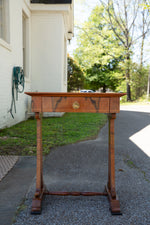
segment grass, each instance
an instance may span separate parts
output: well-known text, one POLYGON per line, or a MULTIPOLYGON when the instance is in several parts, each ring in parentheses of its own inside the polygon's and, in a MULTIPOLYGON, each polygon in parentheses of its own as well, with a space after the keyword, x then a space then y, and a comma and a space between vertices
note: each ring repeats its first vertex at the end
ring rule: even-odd
MULTIPOLYGON (((45 155, 49 153, 51 148, 58 146, 60 146, 78 142, 79 141, 95 138, 97 135, 101 127, 105 124, 107 120, 107 116, 105 114, 93 113, 66 113, 63 117, 59 118, 43 118, 42 122, 43 144, 43 154, 45 155)), ((0 130, 0 155, 36 155, 36 119, 30 119, 12 127, 0 130)))
POLYGON ((132 101, 130 102, 121 102, 121 105, 130 105, 128 106, 133 105, 150 105, 150 102, 148 101, 132 101))
POLYGON ((143 95, 143 96, 139 98, 136 100, 129 102, 126 101, 126 96, 121 97, 121 104, 124 105, 149 105, 150 103, 150 98, 146 98, 148 97, 145 95, 143 95))

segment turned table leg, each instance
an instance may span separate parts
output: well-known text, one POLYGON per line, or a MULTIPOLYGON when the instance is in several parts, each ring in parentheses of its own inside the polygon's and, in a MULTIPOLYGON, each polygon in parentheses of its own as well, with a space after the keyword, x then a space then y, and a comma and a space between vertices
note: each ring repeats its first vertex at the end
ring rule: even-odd
POLYGON ((40 214, 41 212, 41 206, 44 189, 43 191, 43 167, 42 150, 42 121, 41 123, 42 115, 41 117, 40 113, 35 113, 35 117, 37 121, 37 157, 36 174, 36 191, 32 202, 32 206, 31 213, 34 214, 40 214))
POLYGON ((109 121, 109 148, 108 165, 108 184, 106 188, 107 194, 108 192, 108 197, 110 202, 110 206, 111 212, 112 214, 116 214, 120 215, 121 213, 120 208, 120 204, 118 198, 116 194, 115 181, 115 156, 114 133, 114 122, 116 118, 116 113, 112 113, 108 115, 109 121))

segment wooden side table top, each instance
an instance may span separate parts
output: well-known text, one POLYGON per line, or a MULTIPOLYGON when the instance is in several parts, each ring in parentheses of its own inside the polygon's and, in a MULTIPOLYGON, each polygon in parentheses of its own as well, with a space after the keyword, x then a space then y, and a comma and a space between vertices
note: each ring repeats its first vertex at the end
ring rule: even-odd
POLYGON ((26 94, 32 97, 32 111, 35 112, 81 112, 102 113, 118 113, 120 110, 120 97, 124 96, 126 94, 124 93, 74 93, 68 92, 70 93, 60 92, 27 92, 24 94, 26 94))

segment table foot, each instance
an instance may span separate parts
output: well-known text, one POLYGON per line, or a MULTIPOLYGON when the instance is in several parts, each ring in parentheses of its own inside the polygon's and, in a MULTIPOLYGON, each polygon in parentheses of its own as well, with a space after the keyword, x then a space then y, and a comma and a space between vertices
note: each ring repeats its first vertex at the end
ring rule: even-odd
POLYGON ((31 214, 41 214, 42 207, 41 209, 42 202, 42 199, 38 199, 34 198, 32 201, 32 205, 31 214))
POLYGON ((110 204, 110 210, 112 215, 122 215, 120 207, 120 203, 117 195, 114 199, 112 196, 110 191, 106 185, 106 192, 108 193, 108 197, 110 204))
POLYGON ((31 214, 41 214, 42 208, 42 201, 44 193, 44 189, 45 191, 44 187, 41 191, 36 191, 33 199, 32 202, 31 214))

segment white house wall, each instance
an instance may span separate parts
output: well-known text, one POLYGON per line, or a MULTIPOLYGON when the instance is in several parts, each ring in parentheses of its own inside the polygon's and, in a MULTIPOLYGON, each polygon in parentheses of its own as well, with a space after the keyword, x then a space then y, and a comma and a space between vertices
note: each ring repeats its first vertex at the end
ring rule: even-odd
POLYGON ((36 91, 57 92, 66 91, 67 89, 66 84, 63 79, 64 75, 63 76, 64 70, 64 32, 65 32, 64 28, 63 15, 59 13, 40 12, 42 13, 33 13, 32 16, 32 73, 32 91, 36 91))
MULTIPOLYGON (((21 68, 23 64, 22 47, 22 11, 24 6, 24 11, 28 11, 27 6, 27 4, 23 4, 23 0, 14 0, 16 1, 9 0, 9 9, 10 13, 9 18, 10 23, 9 28, 10 31, 9 34, 10 43, 7 43, 1 39, 0 40, 0 128, 10 126, 19 122, 25 119, 27 110, 27 97, 22 93, 23 94, 18 94, 18 101, 16 101, 16 109, 17 111, 15 115, 14 110, 13 109, 14 119, 12 117, 9 111, 10 110, 12 95, 12 75, 13 67, 16 66, 21 66, 21 68)), ((25 91, 30 90, 30 83, 29 78, 28 80, 25 84, 25 91)), ((30 2, 26 0, 26 3, 30 2)))
POLYGON ((8 43, 1 39, 0 40, 0 128, 8 127, 26 119, 27 115, 30 111, 31 105, 31 99, 23 93, 18 94, 18 101, 16 101, 16 114, 13 109, 14 120, 9 111, 10 111, 12 96, 12 74, 14 66, 18 66, 23 67, 24 60, 23 59, 23 35, 22 17, 25 17, 26 31, 25 38, 26 52, 25 81, 25 91, 60 92, 67 91, 67 46, 68 32, 70 34, 73 28, 71 19, 66 18, 70 18, 72 7, 69 5, 58 4, 54 5, 42 4, 30 4, 30 0, 7 0, 9 3, 9 38, 10 42, 8 43))

